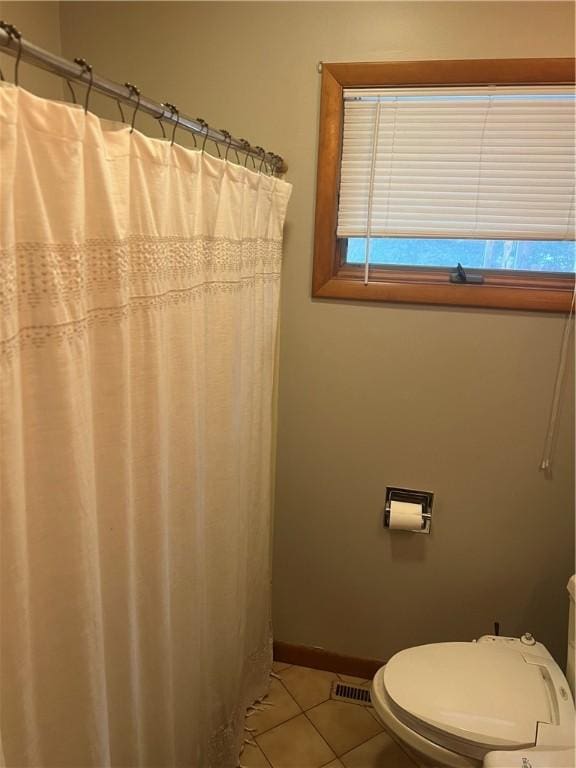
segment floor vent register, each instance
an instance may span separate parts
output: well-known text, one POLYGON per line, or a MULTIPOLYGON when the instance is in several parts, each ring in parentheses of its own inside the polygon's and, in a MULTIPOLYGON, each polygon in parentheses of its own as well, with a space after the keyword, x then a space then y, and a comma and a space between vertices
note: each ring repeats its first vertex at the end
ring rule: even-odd
POLYGON ((364 705, 371 705, 370 689, 356 685, 334 681, 332 686, 331 699, 364 705))

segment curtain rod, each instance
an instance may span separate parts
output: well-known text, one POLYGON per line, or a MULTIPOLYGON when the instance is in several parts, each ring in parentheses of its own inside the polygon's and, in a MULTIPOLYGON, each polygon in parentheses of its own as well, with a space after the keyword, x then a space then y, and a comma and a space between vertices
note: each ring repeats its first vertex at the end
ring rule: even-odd
POLYGON ((211 128, 206 122, 181 115, 174 105, 163 104, 140 95, 138 89, 129 84, 123 85, 93 73, 90 65, 81 59, 71 62, 47 51, 24 39, 15 27, 4 22, 0 22, 0 51, 16 57, 17 63, 21 60, 58 75, 66 79, 80 82, 92 89, 131 106, 138 112, 144 112, 163 122, 168 123, 179 129, 183 129, 200 136, 204 144, 207 139, 226 147, 226 157, 230 149, 242 152, 247 162, 248 157, 265 163, 272 168, 274 174, 280 176, 288 170, 282 157, 258 147, 250 145, 246 140, 234 137, 225 131, 211 128))

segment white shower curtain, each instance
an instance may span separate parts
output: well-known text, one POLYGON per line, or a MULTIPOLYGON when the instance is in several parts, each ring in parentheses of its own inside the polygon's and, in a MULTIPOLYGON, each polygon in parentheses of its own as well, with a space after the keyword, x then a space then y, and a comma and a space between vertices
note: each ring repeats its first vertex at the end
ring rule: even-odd
POLYGON ((282 231, 291 185, 209 156, 139 134, 68 105, 41 99, 19 88, 0 85, 1 451, 0 733, 6 766, 49 768, 157 767, 232 768, 237 762, 245 706, 265 691, 271 658, 269 586, 272 404, 282 231))

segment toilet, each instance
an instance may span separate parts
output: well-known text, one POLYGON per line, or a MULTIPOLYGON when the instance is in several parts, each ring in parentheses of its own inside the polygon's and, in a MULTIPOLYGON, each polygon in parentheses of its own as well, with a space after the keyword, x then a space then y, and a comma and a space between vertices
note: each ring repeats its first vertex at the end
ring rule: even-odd
POLYGON ((471 642, 449 642, 419 646, 398 652, 375 675, 372 685, 372 702, 377 714, 389 731, 403 743, 423 767, 447 768, 574 768, 576 761, 574 742, 575 712, 573 696, 574 686, 574 620, 575 576, 569 580, 570 611, 567 679, 546 648, 528 633, 519 638, 486 635, 471 642))

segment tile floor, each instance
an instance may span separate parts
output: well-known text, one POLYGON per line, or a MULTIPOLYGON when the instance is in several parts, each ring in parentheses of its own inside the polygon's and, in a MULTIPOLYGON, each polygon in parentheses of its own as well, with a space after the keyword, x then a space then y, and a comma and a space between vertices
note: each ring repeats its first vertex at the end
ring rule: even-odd
POLYGON ((255 712, 246 719, 247 727, 255 730, 251 735, 254 744, 246 744, 239 763, 244 768, 415 768, 416 764, 385 731, 372 707, 331 700, 330 695, 332 682, 337 679, 368 686, 371 682, 348 676, 275 662, 272 669, 280 679, 273 679, 267 700, 275 705, 255 712))

